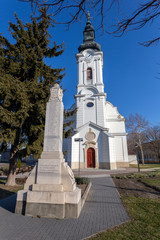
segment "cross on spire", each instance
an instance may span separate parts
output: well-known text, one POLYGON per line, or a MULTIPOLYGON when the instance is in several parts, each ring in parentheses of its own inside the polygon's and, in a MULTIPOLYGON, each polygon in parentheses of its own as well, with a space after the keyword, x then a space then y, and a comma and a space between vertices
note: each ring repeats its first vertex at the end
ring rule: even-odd
POLYGON ((88 10, 86 16, 87 17, 87 21, 90 21, 90 18, 93 18, 91 17, 90 16, 90 12, 88 10))
POLYGON ((97 43, 95 41, 95 31, 91 23, 90 18, 94 18, 90 16, 90 12, 88 11, 86 11, 84 12, 87 19, 85 28, 83 32, 83 44, 80 45, 78 49, 79 51, 80 52, 81 52, 86 49, 92 49, 96 51, 100 51, 101 50, 101 46, 97 43))

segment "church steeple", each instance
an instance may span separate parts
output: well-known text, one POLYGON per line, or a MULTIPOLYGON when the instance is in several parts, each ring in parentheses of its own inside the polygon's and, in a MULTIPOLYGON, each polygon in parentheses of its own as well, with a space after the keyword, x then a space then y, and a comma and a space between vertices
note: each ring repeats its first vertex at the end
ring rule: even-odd
POLYGON ((85 29, 83 32, 83 44, 80 45, 78 49, 79 53, 80 52, 86 49, 94 49, 95 51, 99 51, 101 50, 101 46, 97 43, 95 41, 95 31, 92 25, 91 26, 90 15, 88 11, 87 17, 87 21, 85 29))

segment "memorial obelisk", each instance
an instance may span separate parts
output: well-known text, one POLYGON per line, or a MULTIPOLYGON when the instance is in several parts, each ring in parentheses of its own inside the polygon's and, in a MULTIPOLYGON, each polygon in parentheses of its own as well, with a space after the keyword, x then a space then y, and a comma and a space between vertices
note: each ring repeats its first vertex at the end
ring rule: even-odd
POLYGON ((76 218, 79 216, 81 209, 81 190, 76 187, 75 179, 72 170, 64 160, 62 151, 63 129, 63 111, 64 109, 62 100, 63 92, 59 85, 55 84, 50 90, 50 96, 49 100, 47 104, 46 113, 45 127, 44 142, 43 151, 41 157, 38 161, 38 163, 32 171, 30 175, 27 180, 23 190, 19 191, 17 197, 16 209, 16 213, 23 214, 30 216, 48 217, 59 218, 76 218))

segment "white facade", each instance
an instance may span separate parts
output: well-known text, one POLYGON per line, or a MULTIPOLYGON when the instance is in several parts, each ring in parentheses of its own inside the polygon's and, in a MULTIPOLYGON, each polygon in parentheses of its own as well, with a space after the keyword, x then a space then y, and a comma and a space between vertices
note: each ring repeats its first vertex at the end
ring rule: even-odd
MULTIPOLYGON (((77 109, 76 118, 74 122, 75 134, 69 139, 64 139, 64 150, 69 150, 66 159, 72 168, 78 168, 79 164, 79 145, 80 147, 80 164, 81 168, 100 168, 115 169, 119 167, 128 167, 128 156, 126 135, 125 126, 125 118, 118 113, 117 107, 114 107, 110 102, 106 101, 106 93, 104 93, 103 74, 102 70, 103 68, 103 53, 98 47, 94 49, 92 42, 95 45, 93 38, 88 45, 88 43, 83 44, 84 48, 81 52, 76 55, 78 70, 78 76, 77 93, 75 96, 75 106, 77 109), (75 141, 76 138, 83 138, 83 142, 79 142, 75 141)), ((86 23, 91 27, 89 31, 94 31, 93 28, 89 22, 86 23)), ((86 27, 85 30, 87 34, 86 27)))

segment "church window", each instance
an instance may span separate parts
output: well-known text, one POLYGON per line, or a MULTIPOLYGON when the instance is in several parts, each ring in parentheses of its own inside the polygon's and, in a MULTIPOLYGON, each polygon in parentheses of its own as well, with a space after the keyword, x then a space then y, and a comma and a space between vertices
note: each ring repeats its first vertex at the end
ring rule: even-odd
POLYGON ((92 68, 87 68, 87 80, 92 80, 92 68))
POLYGON ((95 105, 91 102, 88 102, 87 105, 87 107, 93 107, 95 105))

